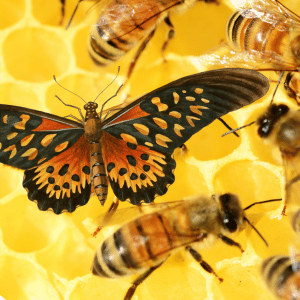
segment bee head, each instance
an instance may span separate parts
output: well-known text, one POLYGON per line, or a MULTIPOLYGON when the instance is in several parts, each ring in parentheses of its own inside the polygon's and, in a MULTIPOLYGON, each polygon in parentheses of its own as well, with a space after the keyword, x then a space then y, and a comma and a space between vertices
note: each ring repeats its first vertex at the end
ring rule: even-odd
POLYGON ((259 127, 258 130, 258 134, 261 138, 265 138, 269 136, 276 123, 280 118, 288 113, 289 109, 286 105, 282 104, 278 105, 274 104, 271 104, 268 108, 266 112, 257 120, 257 123, 259 127))
POLYGON ((239 200, 237 196, 233 194, 228 193, 220 196, 219 195, 219 200, 221 207, 222 223, 225 229, 231 233, 241 230, 243 228, 244 220, 244 212, 242 208, 239 200))

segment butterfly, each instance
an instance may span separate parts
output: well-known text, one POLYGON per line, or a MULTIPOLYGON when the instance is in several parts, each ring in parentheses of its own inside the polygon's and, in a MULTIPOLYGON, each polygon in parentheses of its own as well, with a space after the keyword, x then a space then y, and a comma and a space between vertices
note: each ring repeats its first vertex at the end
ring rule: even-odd
POLYGON ((79 206, 85 205, 94 191, 103 206, 108 192, 108 181, 116 197, 122 201, 129 200, 134 206, 142 202, 151 203, 158 195, 164 195, 175 179, 174 174, 176 163, 172 156, 174 149, 182 145, 194 134, 221 116, 251 103, 265 95, 269 87, 268 79, 257 71, 242 69, 221 69, 204 72, 181 78, 146 94, 124 107, 112 108, 102 118, 103 106, 100 114, 96 112, 97 103, 89 102, 85 104, 86 116, 84 117, 78 108, 83 121, 79 122, 51 114, 16 106, 0 105, 0 162, 13 167, 24 170, 23 186, 27 191, 29 199, 37 203, 39 209, 43 211, 52 210, 56 215, 65 211, 72 212, 79 206), (115 113, 110 115, 111 110, 115 113))

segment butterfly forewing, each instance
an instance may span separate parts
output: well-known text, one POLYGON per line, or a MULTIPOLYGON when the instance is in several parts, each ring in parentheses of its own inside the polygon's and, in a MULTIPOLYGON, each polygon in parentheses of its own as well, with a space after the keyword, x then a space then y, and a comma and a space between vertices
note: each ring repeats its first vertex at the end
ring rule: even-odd
POLYGON ((112 188, 116 196, 123 201, 129 198, 132 204, 137 204, 142 201, 151 202, 158 195, 162 195, 166 193, 169 185, 173 183, 175 179, 173 174, 176 164, 172 157, 174 149, 182 145, 194 134, 217 118, 255 101, 267 92, 269 85, 265 77, 254 71, 241 69, 226 69, 206 72, 182 78, 141 97, 104 122, 103 130, 104 132, 102 140, 105 150, 103 154, 112 188), (112 153, 118 153, 117 157, 112 153))

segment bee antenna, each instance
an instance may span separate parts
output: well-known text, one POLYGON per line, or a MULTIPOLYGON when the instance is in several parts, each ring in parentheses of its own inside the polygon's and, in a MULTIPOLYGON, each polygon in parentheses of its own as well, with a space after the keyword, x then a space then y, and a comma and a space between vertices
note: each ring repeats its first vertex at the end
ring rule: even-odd
POLYGON ((53 75, 54 80, 60 87, 74 95, 78 97, 83 101, 86 103, 86 101, 81 97, 77 94, 71 91, 64 87, 60 84, 57 82, 55 75, 53 75))
POLYGON ((247 127, 252 125, 256 122, 254 121, 250 123, 237 128, 227 132, 222 135, 221 137, 223 137, 227 135, 235 132, 246 127, 247 127))
POLYGON ((268 244, 266 240, 265 239, 255 227, 256 226, 252 225, 250 221, 245 217, 244 216, 244 220, 247 221, 247 222, 256 232, 266 245, 268 248, 268 244))
POLYGON ((77 10, 79 6, 80 2, 85 1, 83 0, 78 0, 77 4, 73 12, 67 25, 65 29, 67 30, 71 24, 72 21, 77 10))
POLYGON ((251 204, 242 210, 245 210, 243 211, 247 210, 255 205, 260 204, 272 202, 281 201, 283 200, 280 198, 276 199, 272 199, 263 201, 255 202, 251 204))
POLYGON ((273 102, 274 98, 280 83, 284 73, 284 71, 282 71, 280 77, 279 78, 273 94, 272 97, 270 104, 273 102))
MULTIPOLYGON (((100 92, 95 99, 94 102, 96 102, 97 98, 113 83, 115 81, 119 74, 120 68, 120 67, 119 65, 117 73, 114 79, 100 92)), ((110 98, 107 100, 106 100, 102 106, 102 107, 110 100, 112 99, 110 98)), ((122 85, 121 86, 122 88, 122 85)))

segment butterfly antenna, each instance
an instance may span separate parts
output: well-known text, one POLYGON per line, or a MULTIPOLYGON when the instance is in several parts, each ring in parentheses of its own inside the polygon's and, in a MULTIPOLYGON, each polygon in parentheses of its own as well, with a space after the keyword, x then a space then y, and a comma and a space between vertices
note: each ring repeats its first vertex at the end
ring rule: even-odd
POLYGON ((255 202, 251 204, 242 210, 245 210, 243 211, 247 210, 255 205, 260 204, 272 202, 282 201, 282 199, 280 198, 276 199, 272 199, 263 201, 255 202))
POLYGON ((78 97, 85 103, 87 103, 84 99, 77 94, 71 91, 64 87, 60 84, 57 82, 55 75, 53 75, 54 80, 60 87, 74 95, 78 97))
POLYGON ((260 232, 256 229, 254 225, 252 225, 250 221, 245 217, 244 216, 244 220, 247 221, 247 222, 256 232, 266 245, 268 248, 268 244, 264 237, 262 236, 260 232))
POLYGON ((67 104, 61 99, 56 95, 54 96, 60 101, 66 106, 67 106, 77 109, 82 119, 83 121, 84 119, 84 118, 80 108, 69 104, 67 104))
MULTIPOLYGON (((119 65, 117 73, 115 77, 111 82, 111 83, 108 84, 97 96, 94 101, 95 103, 96 101, 101 94, 115 81, 119 74, 120 68, 120 67, 119 65)), ((105 102, 102 106, 103 107, 111 98, 106 101, 105 102)))
POLYGON ((271 105, 273 101, 276 93, 278 89, 280 83, 284 73, 284 71, 282 71, 277 83, 277 84, 273 93, 272 98, 270 103, 271 105))
POLYGON ((223 134, 221 137, 223 137, 227 135, 235 132, 246 127, 247 127, 252 125, 256 122, 254 121, 250 123, 245 125, 232 130, 223 134))
POLYGON ((114 95, 107 100, 106 100, 102 106, 100 114, 100 120, 102 120, 102 117, 103 109, 106 103, 113 98, 117 96, 118 93, 123 86, 123 83, 118 89, 114 95))
POLYGON ((83 0, 78 0, 77 4, 74 10, 68 23, 65 29, 67 30, 71 24, 72 21, 77 10, 79 6, 80 2, 85 1, 83 0))

